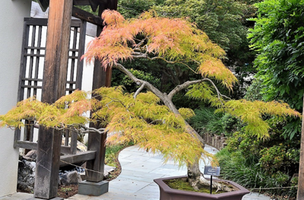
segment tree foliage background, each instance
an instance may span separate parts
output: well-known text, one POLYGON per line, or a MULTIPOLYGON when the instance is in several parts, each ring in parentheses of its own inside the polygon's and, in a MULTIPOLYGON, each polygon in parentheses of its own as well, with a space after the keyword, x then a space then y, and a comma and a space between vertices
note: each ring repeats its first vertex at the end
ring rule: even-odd
POLYGON ((257 58, 255 59, 254 63, 258 71, 256 78, 261 80, 263 85, 265 86, 262 90, 263 98, 266 100, 280 99, 288 103, 294 108, 298 110, 302 110, 302 98, 304 90, 303 84, 304 68, 304 27, 303 23, 298 23, 304 21, 304 0, 291 0, 285 1, 271 0, 267 0, 257 5, 258 9, 258 17, 254 19, 255 23, 254 29, 250 29, 250 33, 249 35, 251 46, 254 49, 258 52, 257 58))
MULTIPOLYGON (((257 52, 257 56, 254 62, 257 72, 255 80, 247 91, 246 98, 253 100, 260 99, 268 101, 275 100, 281 100, 288 103, 292 107, 300 111, 302 110, 303 84, 303 50, 304 32, 303 23, 298 23, 304 21, 304 13, 303 15, 304 4, 304 0, 267 0, 256 4, 257 10, 257 16, 251 19, 255 24, 254 28, 250 29, 249 37, 252 48, 257 52)), ((271 127, 270 135, 272 139, 264 141, 258 141, 253 137, 247 135, 243 132, 242 128, 235 132, 231 138, 227 149, 219 154, 221 162, 224 167, 224 172, 229 178, 234 176, 242 183, 249 183, 248 187, 282 187, 291 186, 284 189, 271 190, 270 192, 286 195, 288 200, 296 196, 297 175, 299 167, 300 137, 300 129, 301 125, 300 120, 288 119, 288 123, 282 121, 278 118, 267 117, 271 127), (241 174, 247 174, 246 178, 241 178, 241 174), (227 157, 235 157, 228 162, 227 157)))

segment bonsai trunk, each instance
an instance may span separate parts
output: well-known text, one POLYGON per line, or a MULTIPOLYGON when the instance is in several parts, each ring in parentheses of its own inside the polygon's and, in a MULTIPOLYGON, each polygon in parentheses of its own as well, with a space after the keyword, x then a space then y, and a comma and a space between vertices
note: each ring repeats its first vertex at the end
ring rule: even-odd
MULTIPOLYGON (((203 79, 191 81, 188 81, 182 84, 175 87, 169 94, 163 93, 151 84, 148 82, 137 78, 127 69, 121 64, 117 63, 114 67, 124 73, 133 81, 142 86, 135 92, 134 97, 135 98, 141 90, 145 87, 157 96, 171 111, 177 115, 180 115, 179 111, 176 108, 172 101, 172 97, 178 92, 184 89, 193 84, 200 83, 208 79, 203 79)), ((203 186, 210 186, 210 182, 204 178, 204 176, 199 169, 199 156, 193 164, 188 164, 188 180, 194 189, 197 190, 203 186)), ((186 132, 196 139, 200 141, 202 145, 202 148, 204 148, 204 141, 200 135, 185 121, 186 125, 186 132)), ((211 186, 220 190, 231 191, 231 189, 227 187, 225 188, 220 184, 214 181, 213 186, 211 186)))
MULTIPOLYGON (((187 171, 188 181, 193 188, 195 190, 199 190, 201 187, 206 186, 210 186, 210 181, 206 179, 199 169, 199 158, 196 158, 196 161, 192 164, 188 164, 187 167, 187 171)), ((192 136, 200 141, 202 145, 202 149, 203 147, 204 149, 205 143, 202 137, 185 121, 186 125, 187 125, 186 132, 192 136)), ((180 114, 171 100, 165 93, 162 100, 162 97, 161 99, 168 108, 174 113, 180 115, 180 114)), ((225 191, 229 192, 233 190, 232 189, 226 186, 215 181, 212 184, 212 188, 217 188, 215 189, 225 191)))

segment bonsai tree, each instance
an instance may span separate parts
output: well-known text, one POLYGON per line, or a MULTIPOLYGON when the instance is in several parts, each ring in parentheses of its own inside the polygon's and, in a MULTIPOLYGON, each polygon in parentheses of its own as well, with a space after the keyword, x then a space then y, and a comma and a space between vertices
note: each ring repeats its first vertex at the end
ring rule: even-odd
MULTIPOLYGON (((116 68, 125 74, 140 87, 132 94, 123 91, 123 87, 107 88, 101 88, 93 91, 93 96, 98 98, 88 99, 84 91, 77 91, 70 95, 63 97, 52 105, 44 104, 32 98, 18 103, 17 107, 0 117, 0 125, 20 127, 24 125, 22 119, 29 119, 41 125, 62 130, 72 128, 82 131, 88 129, 83 125, 88 122, 104 123, 106 128, 90 130, 101 133, 108 132, 110 136, 107 142, 112 143, 133 141, 142 148, 153 152, 160 151, 164 156, 164 160, 172 159, 180 165, 186 164, 188 168, 188 180, 195 190, 210 183, 204 177, 199 168, 199 160, 211 161, 213 165, 217 164, 212 156, 204 150, 204 140, 185 120, 195 114, 191 109, 183 108, 177 109, 172 100, 173 96, 181 90, 187 89, 187 96, 208 101, 213 106, 217 106, 219 112, 228 112, 240 118, 247 123, 246 130, 251 133, 265 139, 268 135, 268 124, 262 119, 263 115, 268 114, 279 116, 300 116, 299 113, 289 108, 287 104, 276 102, 249 102, 244 100, 234 101, 221 94, 212 80, 215 80, 230 90, 237 80, 231 71, 225 67, 221 60, 225 55, 224 50, 209 40, 208 36, 193 24, 183 19, 171 19, 154 16, 153 12, 144 13, 138 19, 126 20, 117 12, 106 10, 102 15, 105 25, 104 29, 100 36, 91 42, 84 56, 89 62, 97 58, 104 68, 116 68), (168 63, 180 63, 200 77, 196 80, 190 80, 177 86, 167 94, 158 89, 150 83, 135 76, 123 65, 124 60, 141 59, 151 60, 160 59, 168 63), (89 110, 93 112, 92 117, 86 117, 83 113, 89 110), (143 92, 145 88, 148 92, 143 92)), ((212 187, 229 191, 220 184, 214 182, 212 187)))

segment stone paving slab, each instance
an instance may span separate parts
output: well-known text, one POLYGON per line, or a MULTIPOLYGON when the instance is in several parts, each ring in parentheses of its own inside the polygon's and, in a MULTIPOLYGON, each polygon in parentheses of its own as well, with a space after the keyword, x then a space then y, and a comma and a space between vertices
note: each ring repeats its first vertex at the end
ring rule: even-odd
POLYGON ((17 193, 3 197, 0 197, 0 200, 26 200, 30 198, 33 198, 33 194, 25 193, 17 193))
POLYGON ((262 194, 256 193, 250 193, 246 195, 241 199, 244 200, 271 200, 271 198, 262 194))

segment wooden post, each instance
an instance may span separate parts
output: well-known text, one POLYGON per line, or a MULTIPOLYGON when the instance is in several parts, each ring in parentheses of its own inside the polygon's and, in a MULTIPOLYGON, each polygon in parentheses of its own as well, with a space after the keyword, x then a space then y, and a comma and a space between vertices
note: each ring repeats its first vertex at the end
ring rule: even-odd
MULTIPOLYGON (((105 145, 107 134, 91 133, 90 132, 88 139, 88 150, 92 151, 96 151, 96 156, 94 160, 88 161, 87 162, 86 167, 92 171, 87 171, 86 174, 86 180, 90 182, 99 182, 103 180, 104 178, 104 170, 105 152, 106 148, 105 145), (92 172, 94 171, 98 171, 96 172, 92 172)), ((92 89, 93 90, 105 86, 109 87, 111 83, 111 69, 107 68, 109 69, 106 70, 103 68, 98 60, 96 60, 94 64, 93 84, 92 89)), ((101 14, 107 5, 99 5, 99 16, 101 16, 101 14)), ((102 26, 98 26, 97 31, 97 36, 99 36, 102 30, 102 26)), ((96 128, 101 128, 96 125, 97 124, 92 124, 89 126, 93 126, 96 128)))
MULTIPOLYGON (((42 89, 42 101, 48 103, 53 103, 62 96, 65 95, 67 72, 69 41, 73 0, 50 0, 47 36, 46 53, 45 57, 43 82, 42 89)), ((53 129, 47 129, 44 127, 40 127, 38 139, 38 145, 36 174, 34 196, 38 198, 51 199, 57 196, 60 158, 61 138, 61 133, 53 129)))
POLYGON ((300 153, 299 171, 298 185, 297 196, 297 200, 304 200, 304 116, 303 118, 304 112, 304 94, 303 96, 303 104, 302 119, 301 136, 300 153))
MULTIPOLYGON (((88 150, 92 151, 96 151, 96 156, 94 160, 88 161, 87 160, 86 167, 89 169, 94 171, 87 171, 86 174, 86 180, 90 182, 99 182, 103 180, 104 178, 104 170, 105 150, 105 146, 106 134, 90 133, 89 132, 88 141, 88 150), (95 171, 97 172, 92 172, 95 171), (100 173, 95 173, 98 172, 100 173)), ((93 81, 92 91, 103 86, 105 86, 106 80, 106 75, 105 71, 101 66, 100 62, 97 59, 94 64, 93 81)), ((97 36, 99 36, 102 30, 102 27, 98 26, 97 29, 97 36)), ((96 128, 101 128, 97 126, 99 125, 94 124, 90 124, 90 126, 94 126, 96 128)), ((99 14, 101 14, 101 8, 99 8, 99 14)))

